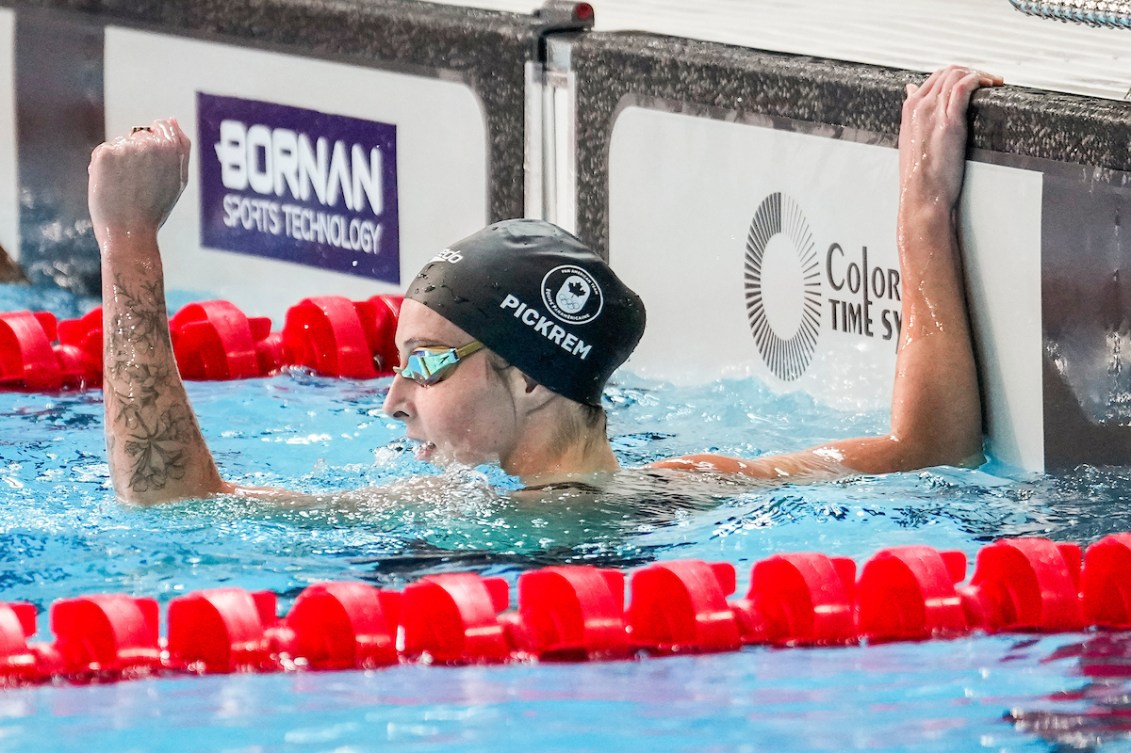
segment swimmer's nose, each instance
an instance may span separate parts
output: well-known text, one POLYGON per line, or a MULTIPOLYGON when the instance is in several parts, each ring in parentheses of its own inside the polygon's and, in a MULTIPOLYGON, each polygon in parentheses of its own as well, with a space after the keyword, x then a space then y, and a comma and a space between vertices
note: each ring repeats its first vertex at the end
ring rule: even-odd
POLYGON ((409 404, 405 395, 407 380, 399 376, 395 376, 383 406, 385 414, 397 420, 406 421, 410 418, 409 404))

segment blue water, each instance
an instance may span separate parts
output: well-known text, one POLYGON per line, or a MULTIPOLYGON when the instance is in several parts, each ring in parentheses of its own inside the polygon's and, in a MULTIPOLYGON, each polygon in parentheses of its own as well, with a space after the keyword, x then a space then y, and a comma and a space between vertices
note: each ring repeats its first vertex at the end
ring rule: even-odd
MULTIPOLYGON (((202 425, 226 477, 247 483, 282 485, 325 497, 314 508, 281 510, 239 499, 195 501, 148 509, 120 505, 109 488, 102 441, 100 393, 0 394, 0 600, 29 600, 45 610, 54 599, 96 592, 124 592, 167 600, 196 589, 226 585, 276 591, 285 610, 302 587, 320 580, 361 579, 396 589, 430 571, 471 570, 515 579, 524 570, 566 561, 630 568, 657 560, 693 557, 735 564, 744 591, 752 563, 775 552, 816 551, 865 559, 882 547, 913 542, 973 554, 1000 535, 1039 535, 1086 545, 1111 532, 1131 530, 1127 470, 1084 468, 1059 476, 1024 476, 992 464, 977 470, 940 469, 777 490, 725 483, 645 487, 627 473, 620 490, 595 502, 567 498, 541 504, 513 499, 514 481, 489 468, 449 471, 441 484, 416 480, 426 470, 403 445, 399 426, 380 412, 387 381, 350 382, 291 372, 273 378, 188 386, 202 425), (341 490, 368 486, 385 491, 342 497, 341 490)), ((950 641, 817 650, 751 648, 732 654, 593 664, 450 668, 407 665, 373 672, 164 678, 87 687, 49 686, 0 691, 0 751, 500 751, 796 751, 1131 750, 1131 635, 976 636, 950 641)), ((682 389, 625 374, 607 392, 611 435, 626 467, 678 453, 712 449, 746 455, 799 448, 830 437, 879 431, 883 415, 836 413, 800 397, 776 397, 750 379, 682 389)), ((93 302, 26 288, 0 287, 0 310, 34 308, 75 317, 93 302)))

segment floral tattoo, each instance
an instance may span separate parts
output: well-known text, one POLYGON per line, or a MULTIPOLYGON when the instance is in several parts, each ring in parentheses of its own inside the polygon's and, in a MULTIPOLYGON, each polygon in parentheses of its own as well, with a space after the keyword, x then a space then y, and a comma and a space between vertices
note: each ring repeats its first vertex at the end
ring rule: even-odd
MULTIPOLYGON (((174 362, 168 338, 164 336, 165 312, 160 281, 144 283, 132 290, 126 286, 120 274, 115 277, 113 291, 116 307, 106 341, 105 392, 108 399, 112 395, 117 405, 114 421, 126 429, 122 447, 130 462, 129 487, 138 492, 164 488, 169 481, 184 478, 187 454, 186 448, 193 438, 193 418, 186 405, 162 407, 158 401, 174 383, 176 375, 171 366, 174 362)), ((112 441, 111 450, 118 444, 112 441)))

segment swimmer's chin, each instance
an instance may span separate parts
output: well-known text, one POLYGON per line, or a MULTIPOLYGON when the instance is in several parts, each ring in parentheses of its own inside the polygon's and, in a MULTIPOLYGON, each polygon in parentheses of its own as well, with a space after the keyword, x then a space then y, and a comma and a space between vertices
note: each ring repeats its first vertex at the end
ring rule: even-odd
POLYGON ((435 444, 431 442, 418 442, 413 449, 414 457, 418 460, 425 462, 433 462, 433 456, 438 452, 435 444))
POLYGON ((448 448, 442 448, 434 442, 422 440, 414 440, 413 451, 414 457, 418 460, 442 468, 454 465, 463 465, 459 458, 448 448))
POLYGON ((445 445, 437 445, 435 442, 416 440, 413 451, 415 459, 445 470, 471 468, 481 465, 498 464, 499 460, 495 457, 485 457, 481 455, 445 445))

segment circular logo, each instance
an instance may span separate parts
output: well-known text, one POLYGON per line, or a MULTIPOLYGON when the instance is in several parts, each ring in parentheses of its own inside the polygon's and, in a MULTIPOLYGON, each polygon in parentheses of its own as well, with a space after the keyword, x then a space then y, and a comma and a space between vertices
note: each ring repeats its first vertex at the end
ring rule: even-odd
POLYGON ((548 272, 543 279, 541 288, 543 301, 551 313, 561 321, 573 324, 582 324, 590 322, 598 317, 603 307, 603 297, 601 289, 595 280, 586 270, 574 265, 561 265, 548 272))
POLYGON ((763 360, 775 375, 786 382, 796 379, 806 371, 815 352, 821 322, 821 286, 819 266, 811 229, 799 206, 789 196, 776 192, 766 197, 756 210, 747 235, 744 267, 746 307, 752 335, 763 360))

